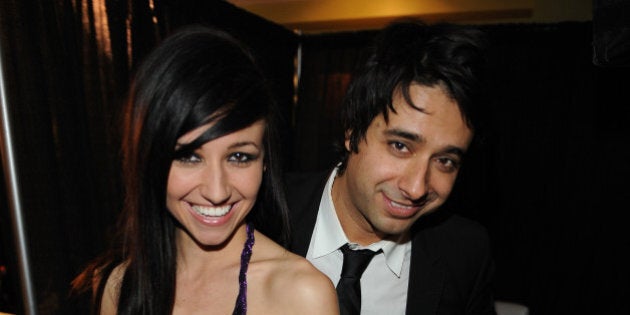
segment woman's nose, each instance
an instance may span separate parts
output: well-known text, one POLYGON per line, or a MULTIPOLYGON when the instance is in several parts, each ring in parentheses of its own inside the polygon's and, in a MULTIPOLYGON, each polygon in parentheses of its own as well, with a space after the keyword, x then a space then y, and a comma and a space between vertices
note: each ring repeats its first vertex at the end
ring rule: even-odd
POLYGON ((227 172, 220 163, 213 163, 205 166, 201 176, 201 192, 202 196, 214 205, 222 204, 228 201, 231 196, 231 190, 227 172))

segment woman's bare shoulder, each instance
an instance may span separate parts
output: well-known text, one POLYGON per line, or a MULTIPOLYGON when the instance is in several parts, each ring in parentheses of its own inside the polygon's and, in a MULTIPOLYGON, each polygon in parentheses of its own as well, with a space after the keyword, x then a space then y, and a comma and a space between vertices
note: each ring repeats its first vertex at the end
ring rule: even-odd
POLYGON ((291 306, 295 308, 296 314, 298 310, 302 315, 307 314, 338 314, 338 305, 336 293, 334 286, 330 279, 313 266, 313 265, 303 257, 290 253, 289 254, 296 257, 287 262, 293 266, 286 268, 287 272, 283 272, 283 276, 278 277, 279 281, 284 283, 278 285, 285 288, 292 288, 289 290, 285 289, 285 294, 290 295, 293 302, 291 306))
POLYGON ((127 264, 121 264, 116 266, 109 275, 107 279, 101 300, 101 304, 100 313, 102 315, 116 314, 121 283, 126 270, 127 264))
POLYGON ((285 309, 294 314, 298 312, 302 315, 315 314, 338 314, 338 304, 334 285, 327 276, 322 273, 303 257, 290 252, 284 248, 268 239, 260 241, 261 246, 258 250, 265 259, 267 274, 268 293, 272 295, 269 299, 282 301, 285 309))

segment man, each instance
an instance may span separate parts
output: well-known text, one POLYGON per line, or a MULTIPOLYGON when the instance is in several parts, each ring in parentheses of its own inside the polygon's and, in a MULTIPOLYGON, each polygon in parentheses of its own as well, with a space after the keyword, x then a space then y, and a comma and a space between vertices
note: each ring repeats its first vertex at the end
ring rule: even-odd
POLYGON ((304 256, 329 277, 337 286, 342 314, 358 314, 349 309, 356 307, 364 314, 494 314, 491 281, 493 267, 488 237, 484 228, 477 223, 439 209, 449 196, 466 152, 473 138, 478 80, 474 74, 481 58, 482 34, 475 30, 448 24, 428 26, 417 21, 391 24, 377 36, 371 57, 350 84, 341 115, 345 137, 343 153, 336 168, 320 176, 294 175, 288 179, 288 200, 292 212, 293 238, 291 249, 304 256), (368 266, 360 277, 360 292, 346 299, 346 289, 340 281, 342 270, 346 270, 343 253, 349 249, 371 249, 368 266), (345 306, 345 299, 353 303, 361 305, 345 306))

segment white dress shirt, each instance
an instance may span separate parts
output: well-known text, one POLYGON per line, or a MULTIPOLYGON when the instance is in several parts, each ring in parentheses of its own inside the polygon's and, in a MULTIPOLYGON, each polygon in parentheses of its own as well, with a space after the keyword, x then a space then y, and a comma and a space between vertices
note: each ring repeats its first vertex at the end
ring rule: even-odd
MULTIPOLYGON (((383 250, 374 257, 361 277, 361 315, 390 315, 405 314, 409 274, 409 268, 411 249, 410 241, 401 244, 390 240, 382 240, 364 247, 350 243, 351 249, 369 249, 374 251, 383 250)), ((321 200, 314 230, 306 257, 312 264, 329 277, 334 284, 338 283, 343 262, 343 255, 339 248, 349 242, 338 220, 332 198, 332 186, 337 173, 335 168, 327 182, 321 200)))

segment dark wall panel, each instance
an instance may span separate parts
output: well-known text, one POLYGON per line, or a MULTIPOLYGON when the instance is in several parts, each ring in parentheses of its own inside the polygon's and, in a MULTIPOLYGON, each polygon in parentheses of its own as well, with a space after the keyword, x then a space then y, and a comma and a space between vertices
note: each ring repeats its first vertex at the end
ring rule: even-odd
MULTIPOLYGON (((623 67, 602 67, 593 63, 593 35, 591 22, 567 22, 555 24, 512 24, 479 26, 488 34, 488 76, 486 80, 488 126, 483 144, 473 148, 465 163, 455 190, 446 208, 479 221, 488 228, 492 238, 497 266, 495 286, 497 298, 527 304, 533 315, 554 314, 620 314, 630 312, 626 301, 630 298, 628 265, 630 261, 623 253, 630 252, 630 238, 624 234, 624 205, 628 205, 627 183, 630 173, 628 142, 629 134, 626 90, 630 85, 628 69, 623 67)), ((296 133, 301 137, 296 146, 295 170, 312 171, 324 169, 335 163, 332 143, 341 136, 334 114, 341 103, 343 92, 331 91, 336 87, 344 89, 348 81, 338 81, 360 58, 346 59, 342 56, 360 56, 373 32, 352 33, 304 37, 304 62, 297 113, 296 133), (339 59, 348 61, 339 65, 339 59)))
MULTIPOLYGON (((17 163, 33 279, 40 314, 53 314, 65 296, 70 281, 85 263, 104 250, 122 201, 119 148, 120 130, 119 115, 134 67, 161 39, 175 29, 186 24, 197 23, 220 27, 234 33, 257 52, 286 116, 291 108, 292 95, 293 58, 297 43, 296 36, 291 32, 222 1, 164 0, 117 1, 93 0, 70 1, 4 0, 0 2, 0 39, 2 43, 2 59, 7 80, 8 102, 12 122, 17 163)), ((0 311, 23 313, 16 267, 7 199, 4 194, 0 206, 1 247, 0 265, 7 265, 7 276, 2 278, 0 302, 0 311), (12 297, 4 299, 5 292, 12 297)))

